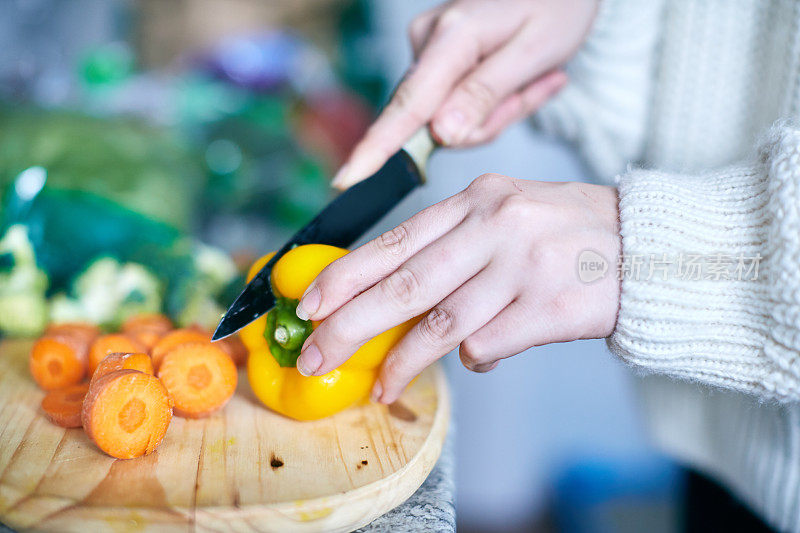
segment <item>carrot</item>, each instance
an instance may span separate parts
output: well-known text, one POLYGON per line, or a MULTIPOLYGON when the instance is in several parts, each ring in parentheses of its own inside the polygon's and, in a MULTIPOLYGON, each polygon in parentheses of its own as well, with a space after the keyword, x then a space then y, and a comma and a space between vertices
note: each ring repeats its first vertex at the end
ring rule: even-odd
MULTIPOLYGON (((211 342, 230 356, 234 363, 237 367, 242 366, 247 363, 248 352, 238 335, 231 335, 231 336, 211 342)), ((213 331, 211 332, 207 330, 202 326, 196 323, 188 326, 186 329, 200 332, 206 334, 209 341, 213 335, 213 331)))
POLYGON ((174 328, 169 318, 164 315, 155 313, 146 313, 132 316, 125 320, 121 328, 122 332, 127 333, 142 328, 158 330, 165 334, 174 328))
POLYGON ((109 353, 134 353, 143 352, 147 349, 136 340, 122 334, 109 334, 98 337, 92 344, 89 353, 89 372, 91 376, 99 364, 109 353))
POLYGON ((237 367, 242 366, 246 363, 248 356, 248 351, 238 336, 237 334, 214 342, 217 346, 229 355, 229 356, 237 367))
POLYGON ((80 338, 88 345, 101 334, 100 328, 92 324, 84 322, 65 322, 63 323, 55 323, 48 325, 45 331, 45 335, 57 335, 64 334, 76 336, 80 338))
POLYGON ((124 369, 109 373, 92 382, 82 407, 82 424, 87 435, 103 451, 109 455, 121 459, 127 459, 149 454, 157 448, 164 436, 172 418, 172 411, 170 398, 166 389, 156 377, 132 369, 124 369))
POLYGON ((82 426, 81 417, 82 404, 90 385, 83 383, 51 391, 45 396, 41 403, 41 406, 47 417, 51 422, 59 426, 67 428, 77 428, 82 426))
POLYGON ((206 343, 210 342, 210 335, 204 332, 190 328, 177 329, 167 334, 155 345, 151 351, 151 357, 153 361, 153 366, 157 371, 167 353, 175 348, 184 344, 189 344, 206 343))
POLYGON ((41 388, 48 391, 61 388, 79 383, 86 373, 87 350, 85 345, 78 337, 62 334, 45 336, 37 340, 32 347, 29 362, 30 371, 34 379, 41 388))
POLYGON ((135 339, 150 350, 155 346, 162 337, 172 330, 172 324, 167 316, 159 314, 140 314, 129 317, 122 325, 122 332, 130 337, 135 339))
POLYGON ((50 324, 46 330, 44 336, 51 337, 68 338, 72 339, 71 345, 82 354, 88 352, 92 343, 100 334, 100 329, 96 326, 83 322, 71 322, 67 323, 62 323, 50 324))
POLYGON ((148 350, 148 352, 158 343, 165 333, 159 329, 148 327, 140 327, 127 331, 125 334, 138 342, 148 350))
POLYGON ((98 365, 91 378, 91 381, 96 381, 101 377, 112 372, 125 369, 131 369, 136 370, 153 376, 154 372, 150 356, 144 353, 111 353, 104 358, 98 365))
POLYGON ((224 351, 208 342, 201 344, 185 344, 177 347, 167 353, 158 371, 158 375, 175 403, 175 415, 187 418, 200 418, 206 416, 223 407, 234 393, 237 385, 237 370, 229 356, 224 351))

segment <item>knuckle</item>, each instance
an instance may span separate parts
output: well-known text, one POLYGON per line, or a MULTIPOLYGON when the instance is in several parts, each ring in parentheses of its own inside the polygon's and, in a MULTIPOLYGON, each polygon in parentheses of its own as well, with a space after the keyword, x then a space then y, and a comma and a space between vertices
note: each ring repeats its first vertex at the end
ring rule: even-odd
POLYGON ((414 75, 410 75, 408 79, 399 85, 384 113, 392 113, 402 115, 415 122, 423 124, 429 119, 424 114, 424 109, 419 109, 423 106, 420 101, 418 91, 414 89, 412 79, 414 75))
MULTIPOLYGON (((422 124, 428 121, 425 116, 424 109, 420 109, 421 103, 417 97, 418 95, 411 82, 413 75, 409 75, 409 78, 400 83, 384 113, 403 117, 404 119, 413 121, 422 124)), ((387 141, 392 139, 391 132, 385 132, 387 136, 387 141)))
POLYGON ((469 18, 466 12, 461 7, 451 7, 441 14, 437 22, 437 26, 442 29, 451 29, 455 27, 462 26, 469 18))
POLYGON ((536 211, 534 203, 520 193, 506 195, 498 204, 493 215, 494 222, 499 225, 505 227, 517 227, 522 223, 530 222, 536 211))
POLYGON ((349 333, 349 329, 343 321, 333 316, 322 322, 325 328, 324 331, 329 339, 337 346, 347 346, 351 341, 349 333))
POLYGON ((379 243, 383 251, 388 255, 394 257, 402 256, 408 251, 410 236, 406 223, 402 223, 392 229, 385 232, 379 237, 379 243))
POLYGON ((439 345, 446 344, 452 333, 454 326, 454 317, 452 311, 437 306, 428 313, 419 324, 419 330, 420 336, 432 345, 439 345))
POLYGON ((506 185, 510 178, 494 173, 486 173, 478 177, 472 181, 468 188, 471 191, 475 193, 482 194, 486 192, 496 190, 501 187, 506 185))
POLYGON ((418 277, 414 272, 407 268, 400 268, 384 280, 381 284, 387 298, 396 303, 402 308, 406 309, 412 307, 420 292, 421 284, 418 277))
POLYGON ((405 358, 401 357, 397 351, 390 351, 387 355, 381 367, 381 380, 385 383, 390 382, 405 374, 408 364, 405 358))
POLYGON ((396 107, 402 110, 407 109, 411 102, 413 97, 413 93, 406 83, 401 83, 398 87, 392 99, 391 104, 396 107))

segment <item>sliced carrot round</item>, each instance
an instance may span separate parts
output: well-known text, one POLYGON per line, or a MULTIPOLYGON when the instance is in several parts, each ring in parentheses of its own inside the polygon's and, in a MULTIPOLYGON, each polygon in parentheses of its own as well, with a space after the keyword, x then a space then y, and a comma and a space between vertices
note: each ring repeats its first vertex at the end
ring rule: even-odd
POLYGON ((142 328, 148 329, 159 330, 164 334, 173 329, 173 325, 170 319, 164 315, 156 313, 146 313, 132 316, 125 320, 122 326, 121 330, 126 333, 142 328))
POLYGON ((86 373, 86 348, 79 339, 68 335, 50 335, 38 339, 32 347, 29 361, 30 371, 34 379, 43 390, 53 390, 76 384, 81 381, 86 373))
POLYGON ((53 423, 59 426, 67 428, 77 428, 82 426, 81 417, 82 404, 90 385, 83 383, 51 391, 46 395, 42 401, 41 406, 48 419, 53 423))
POLYGON ((245 346, 238 336, 239 335, 232 335, 232 336, 213 342, 217 346, 227 353, 237 367, 242 366, 247 363, 248 352, 245 346))
POLYGON ((137 341, 124 334, 110 334, 100 336, 92 343, 89 354, 89 371, 91 376, 99 364, 109 353, 134 353, 143 352, 147 349, 137 341))
POLYGON ((122 332, 137 340, 149 350, 153 348, 162 337, 172 330, 173 326, 169 318, 161 314, 139 314, 129 318, 122 324, 122 332))
POLYGON ((69 340, 70 345, 74 347, 79 353, 82 360, 87 360, 89 350, 92 343, 100 334, 99 328, 89 323, 76 322, 49 324, 44 336, 51 337, 56 337, 69 340))
POLYGON ((137 328, 126 331, 125 334, 134 339, 146 348, 149 352, 160 340, 166 333, 162 329, 142 326, 137 328))
POLYGON ((45 331, 45 336, 50 335, 61 335, 63 334, 76 336, 80 338, 88 345, 101 334, 100 329, 95 325, 85 322, 64 322, 62 323, 55 323, 48 325, 45 331))
POLYGON ((104 358, 98 365, 91 378, 93 382, 105 375, 115 371, 128 369, 137 370, 146 374, 153 375, 154 371, 150 356, 144 353, 111 353, 104 358))
POLYGON ((210 334, 193 328, 184 328, 172 331, 161 338, 151 351, 151 356, 154 368, 158 370, 164 358, 168 352, 183 344, 210 343, 210 334))
POLYGON ((164 436, 172 418, 171 402, 167 390, 156 377, 134 370, 126 369, 109 373, 92 382, 82 407, 82 421, 84 429, 91 440, 102 450, 113 457, 127 459, 149 454, 157 448, 164 436))
POLYGON ((198 418, 206 416, 223 407, 235 392, 238 377, 236 368, 229 356, 218 347, 207 342, 203 344, 184 344, 168 352, 158 371, 158 375, 174 401, 175 415, 188 418, 198 418))

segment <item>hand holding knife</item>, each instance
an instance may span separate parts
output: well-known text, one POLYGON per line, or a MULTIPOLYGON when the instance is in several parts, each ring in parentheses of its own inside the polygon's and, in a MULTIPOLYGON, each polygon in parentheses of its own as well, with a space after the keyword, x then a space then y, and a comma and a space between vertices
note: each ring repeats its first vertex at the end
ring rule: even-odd
POLYGON ((374 175, 344 191, 332 201, 310 222, 296 233, 275 255, 248 284, 230 307, 215 330, 212 340, 218 340, 229 336, 266 313, 275 305, 275 297, 271 291, 270 274, 274 265, 281 256, 296 246, 307 244, 325 244, 347 248, 384 216, 414 189, 425 182, 425 168, 428 159, 436 145, 429 133, 427 127, 423 127, 394 155, 374 175))

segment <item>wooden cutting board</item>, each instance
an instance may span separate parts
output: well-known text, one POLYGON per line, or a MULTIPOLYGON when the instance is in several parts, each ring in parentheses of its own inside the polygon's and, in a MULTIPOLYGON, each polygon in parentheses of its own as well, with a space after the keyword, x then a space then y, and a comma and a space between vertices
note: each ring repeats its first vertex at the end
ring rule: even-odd
POLYGON ((346 531, 361 527, 406 500, 424 481, 439 456, 449 420, 449 402, 444 375, 439 367, 428 368, 394 406, 362 405, 317 422, 298 422, 282 417, 260 406, 251 392, 242 371, 238 391, 223 411, 203 420, 187 420, 174 417, 165 438, 156 453, 138 459, 116 460, 100 452, 79 429, 64 430, 48 422, 38 407, 43 396, 28 373, 27 361, 30 342, 10 341, 0 344, 0 522, 20 530, 139 532, 144 531, 346 531))

